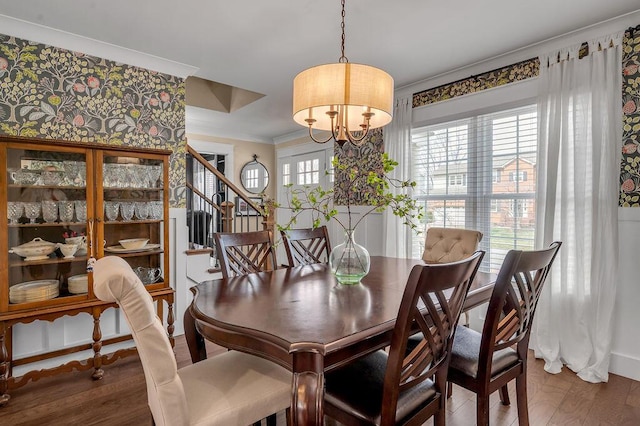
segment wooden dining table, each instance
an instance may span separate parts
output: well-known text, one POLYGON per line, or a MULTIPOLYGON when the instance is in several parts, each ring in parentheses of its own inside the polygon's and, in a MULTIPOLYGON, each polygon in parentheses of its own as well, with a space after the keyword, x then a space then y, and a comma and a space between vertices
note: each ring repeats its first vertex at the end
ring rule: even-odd
MULTIPOLYGON (((324 373, 389 344, 407 279, 413 266, 425 263, 421 260, 371 256, 371 270, 358 285, 339 285, 327 265, 319 264, 280 269, 227 279, 205 281, 192 288, 194 299, 185 316, 185 332, 193 362, 206 358, 204 339, 234 350, 250 353, 279 364, 292 372, 291 423, 295 425, 323 425, 324 373)), ((491 276, 478 272, 463 309, 467 310, 488 301, 493 287, 491 276)))

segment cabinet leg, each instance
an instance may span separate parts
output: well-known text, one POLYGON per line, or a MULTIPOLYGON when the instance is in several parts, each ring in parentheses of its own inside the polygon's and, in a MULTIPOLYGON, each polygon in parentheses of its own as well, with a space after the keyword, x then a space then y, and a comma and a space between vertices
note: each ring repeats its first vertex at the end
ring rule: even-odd
POLYGON ((173 298, 171 297, 167 299, 168 308, 167 321, 167 326, 168 336, 172 347, 175 347, 175 341, 173 335, 175 329, 174 322, 175 322, 173 306, 173 298))
POLYGON ((93 334, 93 347, 94 354, 93 361, 94 371, 91 377, 95 380, 99 380, 103 378, 104 371, 102 369, 102 357, 100 351, 101 351, 102 343, 101 339, 102 337, 100 325, 100 317, 101 313, 99 309, 94 309, 93 312, 94 323, 93 334))
POLYGON ((7 391, 8 391, 8 382, 9 366, 10 362, 8 354, 6 347, 5 338, 7 328, 5 322, 0 322, 0 406, 3 406, 7 404, 10 398, 10 396, 7 391))

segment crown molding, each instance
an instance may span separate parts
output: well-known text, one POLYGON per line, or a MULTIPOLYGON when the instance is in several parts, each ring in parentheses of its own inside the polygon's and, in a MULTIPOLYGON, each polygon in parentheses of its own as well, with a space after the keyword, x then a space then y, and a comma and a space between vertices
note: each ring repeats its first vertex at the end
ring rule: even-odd
POLYGON ((181 63, 97 40, 89 38, 3 15, 0 15, 0 33, 56 47, 91 55, 121 63, 143 68, 183 78, 195 74, 199 68, 191 65, 181 63))

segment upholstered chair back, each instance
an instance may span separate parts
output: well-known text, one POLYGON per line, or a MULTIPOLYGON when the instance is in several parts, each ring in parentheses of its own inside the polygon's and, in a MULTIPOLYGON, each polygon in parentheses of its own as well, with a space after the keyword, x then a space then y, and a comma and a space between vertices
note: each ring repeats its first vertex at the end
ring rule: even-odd
POLYGON ((118 304, 127 320, 141 360, 147 385, 148 403, 156 425, 189 425, 189 411, 182 382, 177 372, 177 364, 168 337, 160 319, 156 315, 152 299, 142 283, 125 260, 115 256, 107 256, 98 260, 94 266, 93 278, 95 295, 101 300, 118 304))
POLYGON ((477 249, 479 243, 482 239, 483 235, 480 231, 454 228, 444 228, 432 227, 427 230, 424 253, 422 259, 428 263, 444 263, 455 262, 470 257, 477 249))

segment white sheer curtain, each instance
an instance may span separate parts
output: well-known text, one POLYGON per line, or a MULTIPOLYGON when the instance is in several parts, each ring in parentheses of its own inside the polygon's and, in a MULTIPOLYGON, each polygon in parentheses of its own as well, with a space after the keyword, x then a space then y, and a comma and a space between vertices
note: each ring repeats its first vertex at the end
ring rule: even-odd
MULTIPOLYGON (((393 120, 384 130, 385 151, 390 158, 400 163, 388 176, 404 181, 411 180, 411 128, 412 98, 410 96, 396 99, 393 120)), ((389 208, 383 212, 383 220, 384 252, 385 256, 407 258, 411 256, 410 243, 411 245, 410 230, 389 208)))
POLYGON ((538 106, 539 128, 537 222, 536 247, 544 247, 554 240, 561 240, 563 244, 540 300, 532 335, 532 343, 536 356, 545 360, 545 371, 558 374, 564 363, 584 380, 591 382, 607 382, 611 344, 613 313, 618 272, 618 229, 617 216, 622 128, 622 69, 622 33, 600 38, 588 43, 589 55, 578 60, 579 45, 541 56, 540 93, 538 106))

